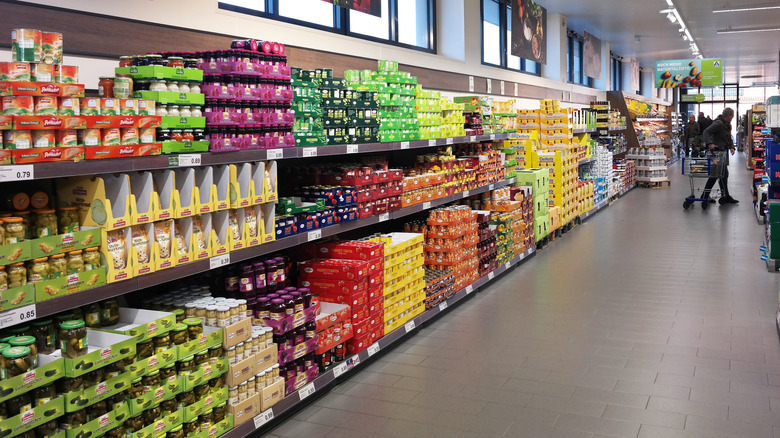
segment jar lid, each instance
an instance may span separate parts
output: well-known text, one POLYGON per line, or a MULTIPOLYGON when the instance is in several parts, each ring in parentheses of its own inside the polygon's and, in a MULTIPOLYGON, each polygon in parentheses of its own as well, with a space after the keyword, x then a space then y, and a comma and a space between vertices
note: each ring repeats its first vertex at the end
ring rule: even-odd
POLYGON ((10 345, 6 343, 0 343, 0 353, 1 355, 2 351, 10 347, 10 345))
POLYGON ((171 312, 175 315, 180 315, 185 313, 184 309, 178 308, 171 312))
POLYGON ((217 306, 217 311, 220 312, 229 312, 229 307, 223 306, 219 306, 218 308, 217 306))
POLYGON ((293 296, 288 294, 284 294, 283 296, 282 294, 280 298, 284 300, 288 300, 293 299, 293 296))
POLYGON ((215 406, 215 408, 222 408, 226 406, 227 402, 223 402, 215 406))
POLYGON ((42 326, 53 323, 53 319, 49 318, 50 319, 45 319, 37 320, 32 322, 32 325, 37 326, 42 326))
POLYGON ((30 348, 21 346, 23 347, 12 347, 4 349, 2 352, 3 357, 10 359, 15 359, 24 357, 31 354, 30 348))
POLYGON ((113 80, 114 78, 115 77, 101 76, 100 75, 99 79, 102 80, 108 79, 113 80))
POLYGON ((159 370, 154 370, 156 371, 151 372, 146 375, 146 377, 152 377, 158 375, 159 375, 159 370))
POLYGON ((285 300, 280 298, 277 298, 270 301, 274 304, 283 304, 285 300))
POLYGON ((187 325, 182 323, 176 323, 173 328, 174 331, 182 331, 187 329, 187 325))
POLYGON ((65 254, 56 254, 51 256, 50 255, 49 259, 55 259, 64 258, 65 256, 65 254))
POLYGON ((39 258, 33 259, 33 262, 38 262, 36 263, 45 262, 48 260, 48 257, 41 257, 43 258, 39 258))
POLYGON ((207 312, 208 311, 217 311, 218 307, 214 305, 210 305, 206 307, 207 312))
POLYGON ((62 211, 75 211, 76 209, 76 207, 60 207, 59 210, 62 211))
POLYGON ((7 223, 18 223, 23 221, 23 219, 18 217, 7 217, 3 218, 3 221, 7 223))
POLYGON ((142 381, 142 377, 139 377, 134 379, 130 382, 133 384, 140 383, 142 381))
POLYGON ((239 305, 243 305, 247 304, 247 300, 243 299, 239 299, 237 300, 236 300, 239 305))
POLYGON ((234 345, 233 347, 229 347, 227 350, 228 352, 233 351, 237 348, 234 345))
POLYGON ((78 255, 82 254, 82 250, 78 250, 74 251, 68 252, 68 255, 78 255))
POLYGON ((192 326, 201 325, 202 323, 202 319, 200 318, 187 318, 182 321, 182 322, 188 326, 192 326))
POLYGON ((182 427, 183 426, 179 425, 170 430, 170 432, 175 433, 182 431, 182 427))
POLYGON ((191 355, 186 357, 182 359, 181 360, 181 361, 186 362, 195 360, 194 359, 194 355, 191 355))
POLYGON ((243 382, 239 384, 239 387, 244 386, 248 385, 247 384, 247 382, 243 382))
POLYGON ((67 321, 62 323, 60 328, 67 329, 73 329, 80 328, 85 326, 85 322, 82 320, 70 320, 72 321, 67 321))
POLYGON ((204 356, 208 354, 207 350, 203 350, 203 351, 198 352, 193 355, 195 356, 204 356))
POLYGON ((21 336, 13 338, 8 342, 12 346, 26 346, 32 344, 34 344, 36 341, 35 337, 31 336, 21 336))
POLYGON ((188 309, 195 309, 197 307, 195 303, 194 302, 190 302, 184 305, 188 309))

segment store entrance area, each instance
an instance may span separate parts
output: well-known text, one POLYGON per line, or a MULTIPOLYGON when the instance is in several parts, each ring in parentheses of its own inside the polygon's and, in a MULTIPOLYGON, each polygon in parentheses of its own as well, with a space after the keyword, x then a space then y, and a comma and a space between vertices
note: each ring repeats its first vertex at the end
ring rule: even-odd
POLYGON ((740 205, 682 208, 683 199, 689 192, 688 179, 680 174, 680 163, 670 166, 671 189, 634 189, 617 202, 427 327, 266 435, 270 437, 643 437, 775 437, 780 431, 780 344, 776 327, 778 276, 768 273, 758 251, 764 229, 757 224, 749 196, 750 177, 742 156, 732 157, 730 191, 740 205))

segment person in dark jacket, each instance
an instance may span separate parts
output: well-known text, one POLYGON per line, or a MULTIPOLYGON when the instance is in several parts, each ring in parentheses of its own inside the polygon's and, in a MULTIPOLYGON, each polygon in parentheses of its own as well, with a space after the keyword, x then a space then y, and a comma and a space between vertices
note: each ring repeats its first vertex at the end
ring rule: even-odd
POLYGON ((698 157, 701 147, 701 131, 695 116, 691 114, 687 125, 684 132, 683 142, 685 146, 685 157, 689 156, 698 157))
POLYGON ((699 127, 702 133, 713 121, 712 120, 705 116, 703 112, 699 113, 698 121, 699 127))
MULTIPOLYGON (((722 114, 717 117, 710 126, 703 131, 702 139, 704 144, 712 151, 729 151, 734 156, 735 148, 731 132, 731 121, 734 116, 734 110, 730 108, 725 108, 722 114)), ((703 199, 709 199, 710 192, 716 181, 718 181, 722 194, 719 202, 721 205, 726 204, 737 204, 739 201, 731 197, 728 190, 728 154, 725 154, 724 173, 723 177, 719 178, 709 178, 704 186, 703 199)), ((703 208, 706 208, 708 202, 703 203, 703 208)))

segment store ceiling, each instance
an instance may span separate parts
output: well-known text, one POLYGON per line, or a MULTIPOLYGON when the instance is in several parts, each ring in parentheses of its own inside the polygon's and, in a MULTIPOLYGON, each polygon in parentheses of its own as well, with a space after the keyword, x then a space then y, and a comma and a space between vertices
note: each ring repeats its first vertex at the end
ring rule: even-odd
MULTIPOLYGON (((672 0, 705 58, 723 58, 724 83, 738 83, 742 86, 749 86, 756 82, 778 81, 780 50, 780 31, 771 31, 748 33, 716 34, 719 29, 730 29, 780 28, 780 9, 722 13, 713 13, 714 9, 773 5, 780 5, 778 1, 770 2, 759 0, 736 1, 718 0, 672 0), (754 75, 761 76, 756 78, 742 78, 754 75)), ((660 10, 669 8, 665 0, 590 0, 586 2, 572 2, 568 0, 539 0, 551 12, 559 12, 568 17, 568 27, 580 33, 586 31, 603 40, 609 41, 611 50, 618 55, 626 58, 637 57, 642 68, 652 68, 655 61, 660 60, 693 58, 688 45, 679 35, 679 25, 671 23, 660 10)))

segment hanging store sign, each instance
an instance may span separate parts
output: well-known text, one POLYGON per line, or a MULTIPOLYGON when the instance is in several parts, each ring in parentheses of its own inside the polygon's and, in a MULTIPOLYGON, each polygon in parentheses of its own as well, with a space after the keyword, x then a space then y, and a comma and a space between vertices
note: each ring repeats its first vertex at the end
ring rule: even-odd
POLYGON ((546 38, 547 32, 546 20, 547 10, 532 0, 512 0, 512 10, 511 55, 516 56, 542 64, 546 64, 546 38))
POLYGON ((677 60, 657 61, 655 64, 655 88, 681 88, 709 86, 717 86, 722 85, 722 63, 721 59, 696 59, 692 60, 677 60))
POLYGON ((701 103, 705 101, 705 95, 701 93, 697 93, 699 94, 685 94, 681 95, 681 103, 701 103))

